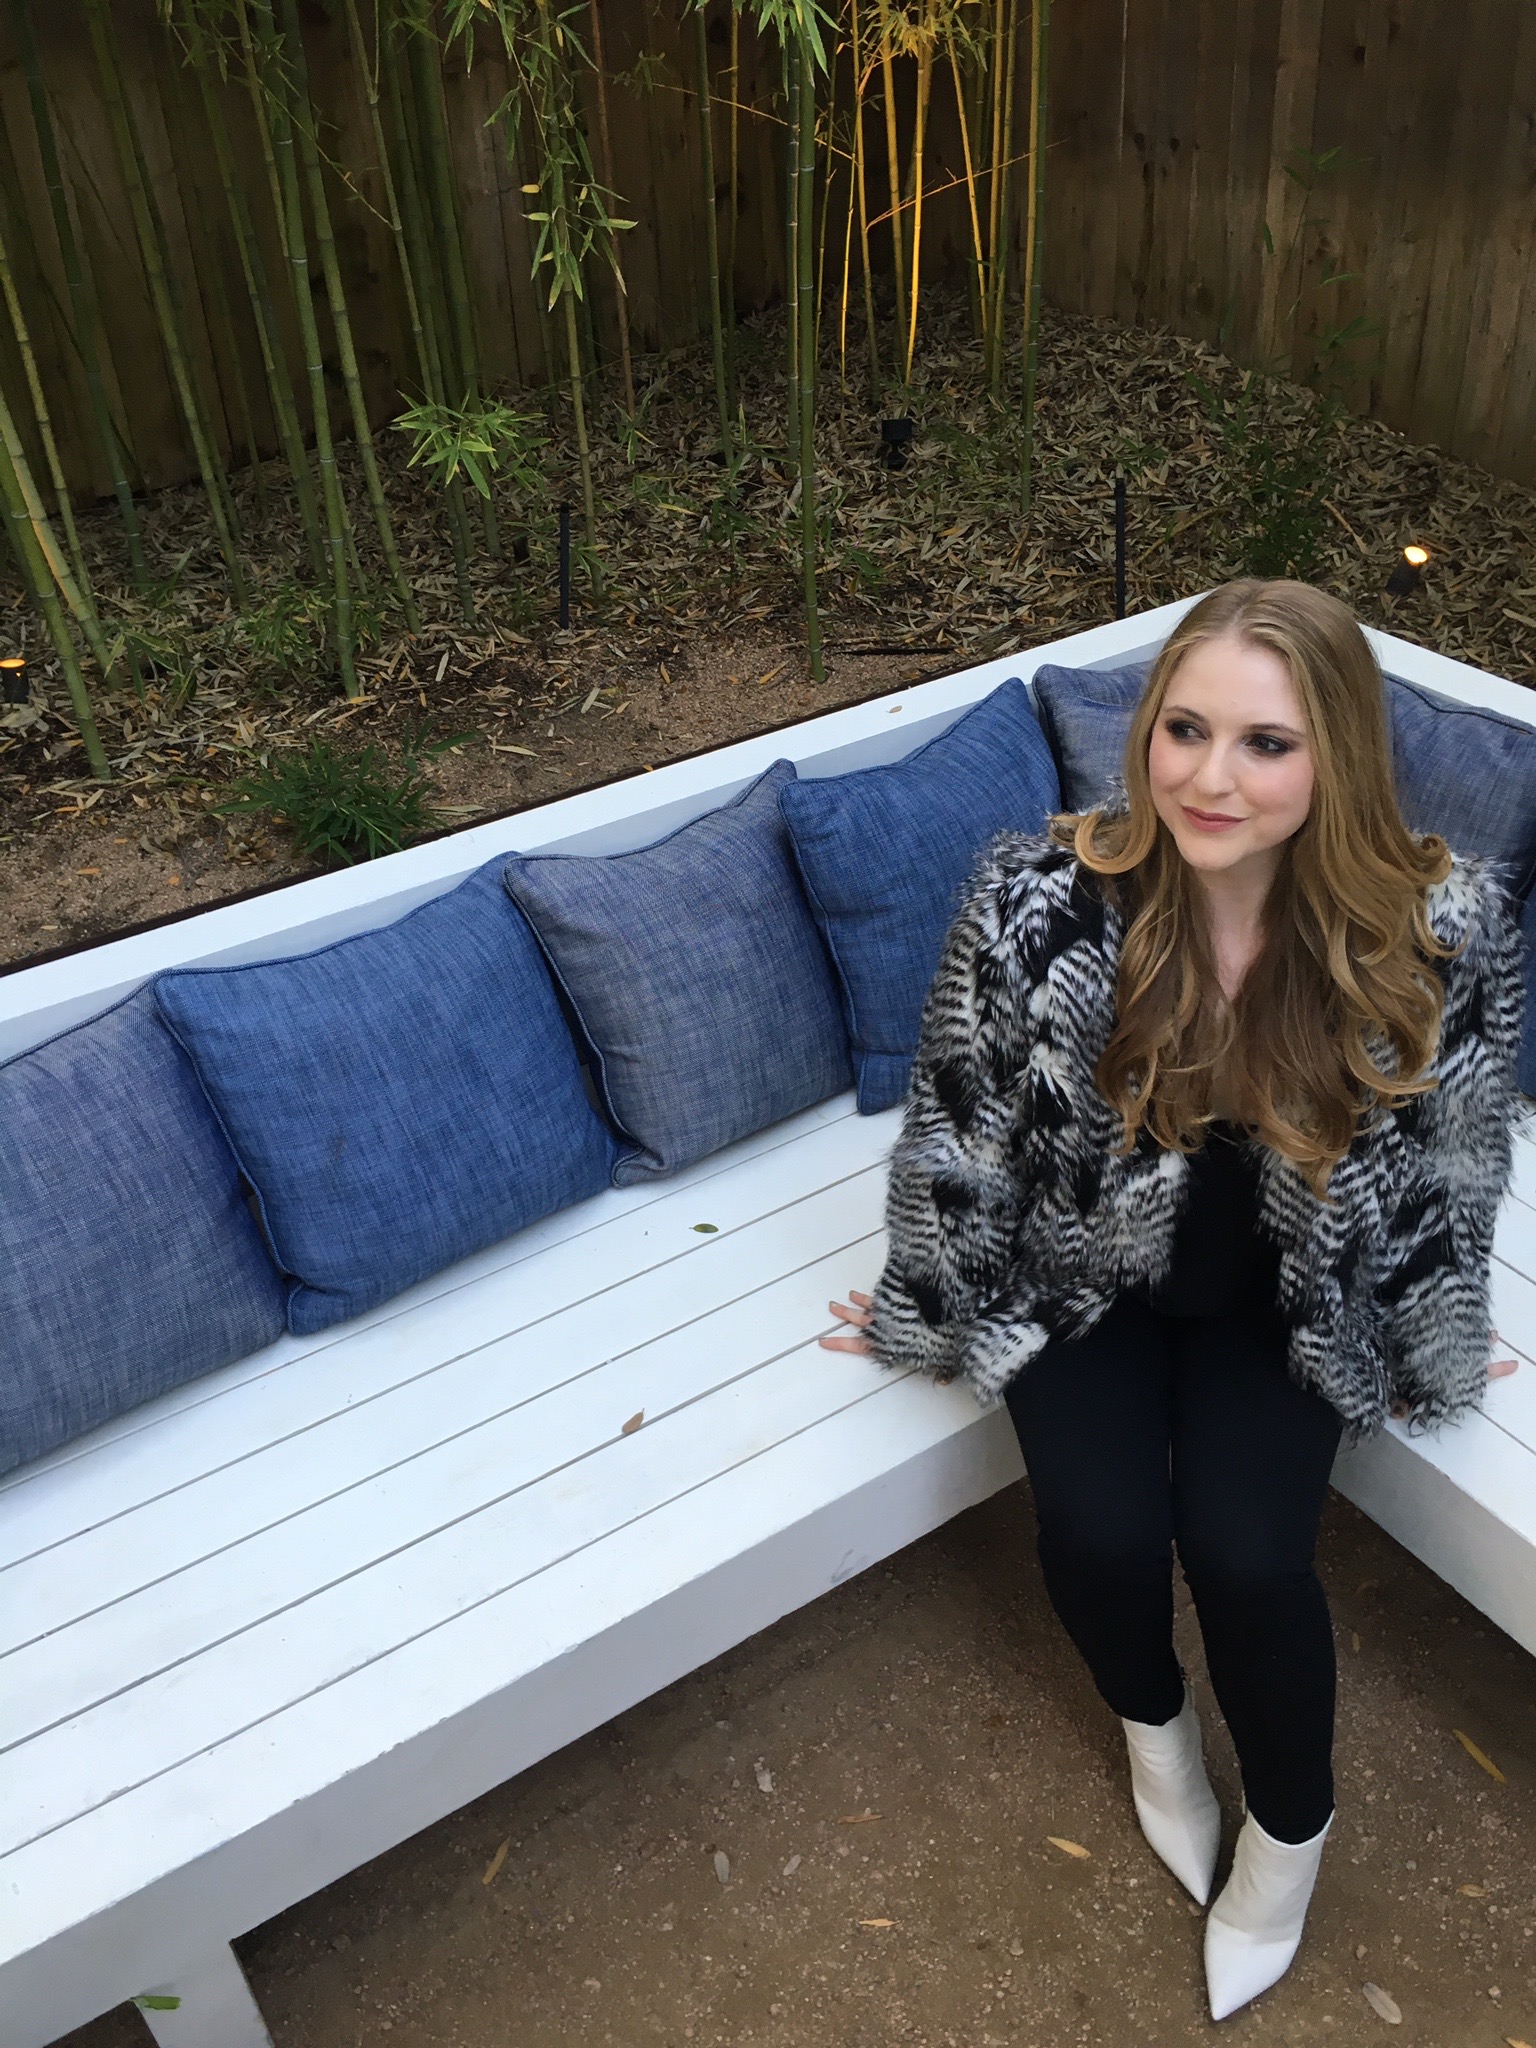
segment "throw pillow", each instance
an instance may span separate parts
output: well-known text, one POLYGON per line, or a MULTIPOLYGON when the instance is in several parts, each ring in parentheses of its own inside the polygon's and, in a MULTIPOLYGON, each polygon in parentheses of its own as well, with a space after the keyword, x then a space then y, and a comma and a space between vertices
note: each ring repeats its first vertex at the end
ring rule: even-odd
POLYGON ((294 1332, 309 1333, 362 1312, 427 1275, 608 1184, 615 1143, 586 1100, 578 1058, 537 943, 501 887, 499 860, 392 924, 290 959, 162 974, 154 987, 161 1012, 187 1050, 258 1198, 276 1256, 293 1279, 287 1315, 294 1332))
POLYGON ((141 990, 102 1015, 0 1065, 0 1471, 24 1463, 165 1391, 263 1347, 282 1334, 285 1290, 246 1204, 236 1164, 183 1052, 161 1025, 149 990, 141 990))
POLYGON ((504 870, 507 888, 533 924, 587 1039, 598 1084, 613 1122, 639 1149, 615 1164, 615 1183, 625 1185, 662 1176, 847 1087, 852 1076, 837 992, 825 951, 798 885, 777 797, 796 771, 781 760, 730 802, 643 849, 607 856, 519 855, 504 870))
POLYGON ((778 794, 806 891, 838 971, 857 1077, 858 1107, 865 1114, 887 1109, 905 1094, 924 999, 965 881, 983 847, 1002 829, 1037 832, 1061 802, 1055 767, 1022 681, 1007 680, 940 734, 897 762, 832 776, 788 781, 778 794))

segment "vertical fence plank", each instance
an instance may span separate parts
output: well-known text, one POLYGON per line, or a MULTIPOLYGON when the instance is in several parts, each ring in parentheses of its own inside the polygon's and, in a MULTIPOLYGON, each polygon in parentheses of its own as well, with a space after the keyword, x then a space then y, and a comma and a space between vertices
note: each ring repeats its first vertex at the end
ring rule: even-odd
POLYGON ((1516 32, 1507 49, 1509 103, 1496 130, 1501 140, 1500 161, 1493 182, 1493 206, 1483 225, 1482 247, 1471 305, 1467 363, 1448 443, 1471 459, 1528 481, 1536 480, 1536 449, 1532 449, 1532 423, 1536 416, 1536 251, 1536 7, 1520 5, 1516 32))

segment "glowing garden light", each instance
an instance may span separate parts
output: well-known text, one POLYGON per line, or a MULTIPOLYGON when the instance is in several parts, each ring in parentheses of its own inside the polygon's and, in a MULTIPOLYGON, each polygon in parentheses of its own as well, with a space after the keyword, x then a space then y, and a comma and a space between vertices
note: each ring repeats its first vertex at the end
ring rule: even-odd
POLYGON ((1401 557, 1386 585, 1387 592, 1395 596, 1407 596, 1420 586, 1424 570, 1430 560, 1429 551, 1420 545, 1410 544, 1403 549, 1401 557))
POLYGON ((29 698, 29 685, 27 675, 27 663, 24 657, 9 657, 0 660, 0 700, 8 704, 25 704, 29 698))

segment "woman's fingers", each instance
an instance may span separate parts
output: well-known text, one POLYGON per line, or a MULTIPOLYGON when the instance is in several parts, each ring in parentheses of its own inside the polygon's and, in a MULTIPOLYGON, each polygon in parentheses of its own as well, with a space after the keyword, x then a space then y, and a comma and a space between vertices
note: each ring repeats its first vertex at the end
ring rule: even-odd
POLYGON ((873 1356, 873 1347, 868 1337, 862 1334, 829 1334, 821 1335, 819 1342, 821 1347, 837 1351, 852 1352, 860 1355, 873 1356))
POLYGON ((873 1321, 870 1298, 851 1291, 854 1307, 835 1300, 829 1303, 829 1311, 840 1320, 862 1328, 868 1327, 873 1321))
POLYGON ((1511 1358, 1491 1361, 1487 1369, 1487 1376, 1491 1379, 1508 1376, 1517 1370, 1519 1361, 1511 1358))

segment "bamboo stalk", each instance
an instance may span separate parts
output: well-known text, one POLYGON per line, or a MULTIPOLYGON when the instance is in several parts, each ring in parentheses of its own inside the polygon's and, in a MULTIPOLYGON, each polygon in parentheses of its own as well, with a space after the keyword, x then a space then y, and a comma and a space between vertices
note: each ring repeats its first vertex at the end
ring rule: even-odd
POLYGON ((158 221, 130 111, 122 91, 116 47, 104 0, 85 0, 87 23, 124 183, 127 191, 158 326, 186 426, 191 439, 236 603, 245 604, 245 585, 236 544, 227 481, 204 417, 180 328, 178 294, 164 257, 158 221))
POLYGON ((798 373, 800 520, 803 584, 806 610, 807 652, 814 681, 825 682, 817 597, 817 551, 814 436, 815 400, 815 333, 812 231, 816 107, 812 56, 803 26, 795 38, 795 64, 799 79, 796 112, 798 195, 798 254, 797 277, 799 361, 798 373))
MULTIPOLYGON (((882 73, 887 152, 897 333, 904 337, 908 328, 908 314, 900 162, 889 0, 876 0, 880 31, 879 57, 882 73)), ((896 353, 898 364, 904 360, 902 345, 899 341, 896 353)))
MULTIPOLYGON (((333 636, 343 691, 350 698, 361 694, 354 661, 351 592, 348 577, 348 521, 336 464, 323 359, 314 309, 309 258, 291 124, 275 53, 280 46, 270 0, 251 0, 262 34, 272 78, 268 107, 274 164, 283 201, 284 237, 309 384, 318 463, 325 514, 333 599, 333 636)), ((252 89, 259 97, 268 91, 253 68, 252 89)))
POLYGON ((79 661, 59 599, 58 588, 43 554, 35 519, 29 514, 12 457, 9 435, 0 440, 0 496, 4 499, 13 543, 42 610, 64 673, 77 723, 92 772, 101 782, 112 779, 79 661))
POLYGON ((990 62, 987 78, 991 120, 991 149, 988 190, 988 239, 989 269, 987 286, 983 294, 983 328, 984 356, 989 383, 994 353, 993 302, 991 279, 999 263, 1001 244, 1001 213, 1004 155, 1003 128, 1009 0, 994 0, 990 62))
MULTIPOLYGON (((417 284, 417 269, 393 171, 382 115, 380 79, 369 59, 356 0, 344 0, 355 59, 363 75, 381 173, 422 386, 431 403, 446 403, 437 342, 417 284)), ((455 474, 445 490, 455 565, 455 581, 464 622, 476 624, 477 612, 469 567, 469 526, 461 479, 455 474)), ((399 105, 398 71, 393 62, 393 39, 376 13, 379 42, 379 68, 387 81, 398 134, 403 138, 403 120, 399 105)), ((407 140, 401 139, 402 185, 408 194, 407 204, 416 216, 414 239, 419 250, 425 242, 419 219, 419 199, 407 140)))
POLYGON ((861 258, 867 337, 870 359, 871 395, 878 391, 880 370, 869 238, 868 204, 864 141, 864 102, 870 71, 863 65, 860 44, 859 0, 850 0, 851 18, 852 58, 855 82, 854 160, 858 207, 861 258))
POLYGON ((989 377, 993 398, 1001 398, 1004 354, 1003 346, 1004 312, 1010 243, 1011 180, 1014 116, 1014 93, 1018 36, 1017 0, 1009 10, 1006 59, 1002 82, 1003 103, 1001 133, 1002 156, 998 166, 997 239, 993 245, 991 282, 993 307, 990 325, 989 377))
POLYGON ((973 255, 972 273, 973 287, 973 317, 979 310, 985 291, 985 260, 977 197, 977 184, 966 107, 966 98, 953 34, 946 38, 962 144, 964 171, 972 233, 973 255))
POLYGON ((206 53, 194 49, 193 62, 237 249, 267 381, 269 403, 293 483, 310 564, 317 581, 326 577, 326 551, 308 458, 300 425, 296 396, 282 340, 265 259, 235 164, 222 105, 206 68, 206 53))
POLYGON ((31 528, 36 552, 47 573, 49 587, 58 590, 77 622, 105 678, 113 666, 107 643, 88 588, 77 581, 66 554, 57 541, 31 471, 21 436, 4 391, 0 388, 0 444, 5 450, 20 502, 31 528))
POLYGON ((1032 507, 1035 402, 1042 289, 1043 209, 1045 182, 1048 97, 1049 35, 1051 0, 1032 0, 1032 54, 1030 92, 1030 173, 1027 205, 1024 292, 1026 326, 1021 461, 1021 507, 1026 515, 1032 507))
POLYGON ((0 227, 0 282, 32 404, 34 421, 41 441, 73 571, 84 598, 94 607, 89 577, 75 519, 74 510, 28 328, 9 257, 3 227, 0 227))
MULTIPOLYGON (((437 226, 437 246, 443 257, 455 361, 454 389, 463 390, 465 404, 477 401, 482 390, 472 300, 450 168, 451 149, 438 41, 425 19, 410 35, 409 47, 416 102, 422 125, 422 155, 428 195, 437 226)), ((501 552, 493 502, 487 497, 480 501, 486 544, 492 554, 501 552)))
MULTIPOLYGON (((607 82, 599 0, 590 0, 590 19, 592 38, 592 58, 595 71, 603 182, 610 192, 616 189, 608 103, 607 82)), ((627 290, 615 251, 616 298, 622 373, 626 412, 631 421, 635 416, 636 408, 627 290)), ((732 20, 734 37, 736 18, 733 11, 732 20)))
MULTIPOLYGON (((729 205, 727 247, 724 262, 724 303, 726 322, 727 385, 733 420, 738 406, 738 383, 736 341, 736 275, 740 195, 739 180, 740 48, 740 13, 733 0, 730 9, 730 66, 731 88, 728 129, 729 143, 728 189, 729 205)), ((595 15, 598 0, 592 0, 595 15)))
POLYGON ((726 375, 714 161, 712 101, 709 75, 705 0, 693 0, 694 46, 706 237, 708 309, 722 453, 729 464, 732 449, 731 414, 726 375))
POLYGON ((829 67, 826 105, 824 118, 827 143, 822 188, 821 216, 816 243, 815 331, 819 348, 824 298, 824 280, 827 234, 836 163, 836 155, 833 147, 836 95, 836 64, 835 53, 829 67))
POLYGON ((933 58, 932 11, 930 6, 924 26, 925 31, 918 52, 917 102, 913 144, 912 171, 914 188, 909 312, 905 359, 904 384, 910 388, 920 301, 920 277, 927 119, 931 94, 933 58))
POLYGON ((79 351, 98 440, 108 468, 127 543, 133 580, 142 588, 150 579, 137 514, 123 459, 123 447, 113 420, 102 367, 100 314, 71 214, 48 98, 25 0, 10 0, 11 20, 26 79, 33 122, 70 301, 75 345, 79 351))
POLYGON ((799 388, 800 366, 798 277, 800 238, 799 117, 800 69, 797 56, 786 49, 788 118, 786 133, 787 197, 786 214, 786 271, 787 383, 789 430, 787 436, 787 467, 794 473, 799 473, 799 388))
POLYGON ((293 108, 310 201, 310 208, 332 319, 332 324, 368 495, 388 575, 410 633, 420 632, 420 616, 402 568, 382 483, 357 360, 351 320, 337 256, 316 131, 315 118, 296 0, 282 0, 285 41, 293 68, 293 108))

